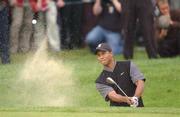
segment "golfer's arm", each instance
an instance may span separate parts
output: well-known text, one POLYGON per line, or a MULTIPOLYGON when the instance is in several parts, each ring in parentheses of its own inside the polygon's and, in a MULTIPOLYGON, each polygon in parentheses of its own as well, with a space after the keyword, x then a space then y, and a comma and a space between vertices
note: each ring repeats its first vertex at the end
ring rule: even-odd
POLYGON ((144 91, 144 81, 142 80, 137 80, 136 83, 135 83, 137 87, 136 86, 136 90, 134 96, 138 97, 142 96, 142 95, 144 91))
POLYGON ((112 91, 108 93, 108 97, 111 101, 118 102, 127 102, 127 98, 123 96, 118 94, 114 91, 112 91))

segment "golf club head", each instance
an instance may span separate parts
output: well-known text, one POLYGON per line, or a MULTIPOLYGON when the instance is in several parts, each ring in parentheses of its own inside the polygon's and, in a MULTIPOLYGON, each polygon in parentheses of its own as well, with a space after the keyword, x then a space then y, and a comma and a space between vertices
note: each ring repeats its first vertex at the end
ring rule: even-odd
POLYGON ((107 83, 112 84, 116 84, 114 80, 112 78, 108 77, 106 80, 107 83))

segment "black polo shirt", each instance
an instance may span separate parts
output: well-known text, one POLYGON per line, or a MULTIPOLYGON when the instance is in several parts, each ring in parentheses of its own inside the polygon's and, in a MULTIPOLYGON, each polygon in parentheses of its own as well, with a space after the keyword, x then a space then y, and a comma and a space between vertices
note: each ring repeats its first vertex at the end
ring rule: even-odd
MULTIPOLYGON (((105 67, 104 69, 98 78, 97 77, 96 83, 96 87, 97 89, 107 102, 108 100, 109 102, 108 93, 114 90, 118 93, 118 94, 123 95, 121 91, 114 85, 113 85, 106 83, 106 79, 107 77, 111 77, 122 89, 129 97, 135 96, 134 95, 136 88, 135 82, 138 80, 145 80, 144 76, 143 75, 137 67, 136 65, 129 61, 123 61, 119 62, 116 62, 114 69, 110 70, 110 69, 105 67)), ((112 102, 110 99, 110 105, 113 106, 130 106, 126 103, 122 103, 112 102)), ((140 96, 139 102, 139 106, 143 107, 143 103, 141 98, 140 96)))

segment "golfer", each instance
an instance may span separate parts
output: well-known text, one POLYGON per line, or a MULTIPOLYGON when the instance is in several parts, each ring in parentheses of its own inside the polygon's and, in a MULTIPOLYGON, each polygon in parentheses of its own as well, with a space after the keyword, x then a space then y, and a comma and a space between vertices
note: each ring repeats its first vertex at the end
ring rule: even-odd
POLYGON ((136 66, 136 65, 129 61, 115 61, 114 56, 113 58, 112 50, 108 44, 106 43, 100 43, 96 48, 96 53, 98 61, 104 66, 104 69, 96 80, 96 87, 100 94, 102 95, 105 100, 106 101, 110 101, 110 106, 128 106, 139 107, 143 107, 143 101, 141 97, 143 93, 144 89, 144 85, 145 79, 143 75, 136 66), (106 78, 112 78, 117 84, 124 92, 127 96, 125 96, 122 92, 117 86, 113 84, 109 84, 106 80, 108 79, 106 78))

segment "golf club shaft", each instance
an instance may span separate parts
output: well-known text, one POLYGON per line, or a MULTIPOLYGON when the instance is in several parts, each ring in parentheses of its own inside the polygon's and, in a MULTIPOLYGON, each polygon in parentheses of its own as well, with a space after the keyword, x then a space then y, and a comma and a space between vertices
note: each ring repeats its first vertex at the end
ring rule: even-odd
MULTIPOLYGON (((108 77, 106 80, 107 83, 108 81, 108 83, 116 85, 117 88, 123 93, 125 97, 129 98, 127 95, 120 87, 112 78, 108 77)), ((134 106, 130 104, 131 107, 135 107, 134 106)))
POLYGON ((124 95, 124 96, 128 97, 126 94, 115 81, 110 77, 109 76, 106 80, 106 82, 110 83, 111 84, 115 84, 118 88, 124 95))
POLYGON ((124 96, 128 97, 126 93, 119 87, 117 83, 114 84, 118 87, 118 88, 124 95, 124 96))

